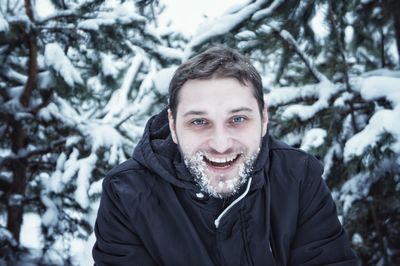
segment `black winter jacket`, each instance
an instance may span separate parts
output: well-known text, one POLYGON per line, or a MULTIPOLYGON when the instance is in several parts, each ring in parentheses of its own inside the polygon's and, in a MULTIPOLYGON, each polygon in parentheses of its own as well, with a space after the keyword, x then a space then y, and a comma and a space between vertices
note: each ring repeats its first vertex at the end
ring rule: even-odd
POLYGON ((297 149, 292 148, 267 135, 263 140, 262 148, 249 181, 237 195, 227 200, 212 198, 200 192, 185 166, 177 148, 171 139, 167 121, 166 110, 149 120, 142 138, 135 149, 133 158, 111 170, 104 180, 102 196, 95 227, 96 241, 93 250, 93 255, 96 265, 261 265, 357 265, 357 261, 350 247, 345 233, 337 217, 336 208, 329 191, 321 176, 323 168, 317 159, 297 149))

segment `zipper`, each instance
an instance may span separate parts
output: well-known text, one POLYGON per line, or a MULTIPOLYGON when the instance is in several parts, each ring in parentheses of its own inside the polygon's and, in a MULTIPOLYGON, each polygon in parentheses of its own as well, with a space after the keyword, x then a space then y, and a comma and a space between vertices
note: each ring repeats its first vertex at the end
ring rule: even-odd
POLYGON ((224 215, 235 205, 245 197, 248 193, 251 185, 252 180, 251 176, 248 181, 246 189, 242 195, 241 195, 235 200, 226 208, 223 211, 217 218, 214 222, 216 228, 218 228, 221 220, 224 215))
POLYGON ((274 254, 272 248, 270 238, 268 241, 269 245, 269 249, 272 256, 274 259, 274 254))

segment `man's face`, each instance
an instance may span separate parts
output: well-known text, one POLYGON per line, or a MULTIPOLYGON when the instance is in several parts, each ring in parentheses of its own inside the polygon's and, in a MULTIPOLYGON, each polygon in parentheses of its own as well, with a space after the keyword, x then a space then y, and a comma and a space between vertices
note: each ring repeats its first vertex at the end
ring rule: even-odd
POLYGON ((203 190, 212 196, 221 198, 233 195, 246 180, 260 149, 261 141, 266 132, 268 120, 266 111, 261 115, 259 111, 257 100, 254 96, 252 87, 243 85, 237 80, 233 78, 216 78, 205 80, 188 80, 180 90, 176 116, 175 120, 169 110, 169 124, 174 142, 178 145, 187 166, 193 176, 203 190))

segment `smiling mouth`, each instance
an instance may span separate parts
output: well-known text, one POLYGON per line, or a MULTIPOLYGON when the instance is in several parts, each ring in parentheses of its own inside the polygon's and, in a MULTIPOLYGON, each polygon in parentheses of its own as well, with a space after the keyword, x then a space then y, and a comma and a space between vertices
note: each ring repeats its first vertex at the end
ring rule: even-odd
POLYGON ((203 156, 203 159, 206 164, 211 166, 215 168, 223 169, 228 168, 231 166, 240 158, 241 154, 236 154, 236 155, 229 157, 219 158, 209 157, 203 156))

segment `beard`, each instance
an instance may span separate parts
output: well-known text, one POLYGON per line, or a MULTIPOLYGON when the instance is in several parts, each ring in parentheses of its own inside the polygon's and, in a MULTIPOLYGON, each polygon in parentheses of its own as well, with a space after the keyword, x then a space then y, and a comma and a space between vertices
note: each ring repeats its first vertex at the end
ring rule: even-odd
POLYGON ((186 166, 201 190, 203 192, 213 197, 222 199, 230 197, 237 193, 240 189, 247 181, 253 169, 253 166, 259 154, 260 148, 258 148, 254 153, 245 155, 241 153, 242 158, 240 162, 237 162, 236 169, 237 171, 232 178, 227 178, 223 175, 216 175, 210 172, 204 158, 206 152, 200 151, 191 156, 187 156, 183 155, 184 161, 186 166))

